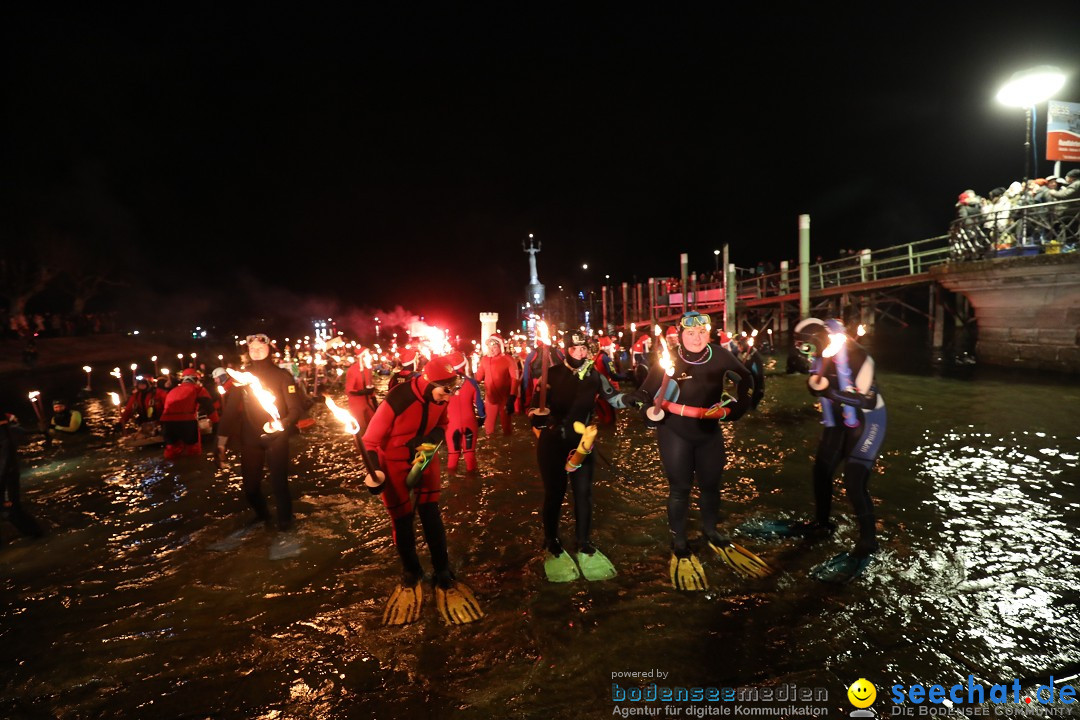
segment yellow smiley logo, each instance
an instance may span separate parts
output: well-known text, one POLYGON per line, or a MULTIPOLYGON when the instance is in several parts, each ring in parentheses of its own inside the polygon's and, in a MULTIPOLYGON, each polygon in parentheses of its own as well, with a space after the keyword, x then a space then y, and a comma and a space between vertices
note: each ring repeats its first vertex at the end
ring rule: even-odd
POLYGON ((864 678, 860 678, 849 687, 848 692, 848 699, 854 707, 862 709, 871 706, 876 698, 876 689, 874 685, 864 678))

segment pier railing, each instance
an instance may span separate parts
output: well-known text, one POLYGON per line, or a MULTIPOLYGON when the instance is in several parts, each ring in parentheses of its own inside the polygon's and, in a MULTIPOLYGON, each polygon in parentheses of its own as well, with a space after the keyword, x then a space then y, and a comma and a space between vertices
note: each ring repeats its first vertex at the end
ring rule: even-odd
MULTIPOLYGON (((1053 253, 1080 242, 1080 199, 1018 207, 1007 211, 989 212, 952 223, 948 234, 882 249, 867 250, 842 258, 809 265, 809 288, 811 292, 842 288, 853 288, 870 283, 880 286, 901 285, 929 272, 936 265, 1010 255, 1053 253)), ((799 268, 794 267, 774 274, 741 276, 736 283, 736 302, 743 304, 765 303, 799 293, 799 268)), ((723 304, 723 287, 719 282, 697 283, 689 282, 687 305, 702 308, 717 307, 723 304)), ((682 305, 683 297, 679 279, 658 279, 657 307, 671 311, 682 305)))
POLYGON ((1059 250, 1062 246, 1077 242, 1080 237, 1080 199, 1067 200, 1023 206, 1004 210, 991 210, 955 220, 950 226, 949 236, 953 259, 958 261, 984 259, 1004 254, 1037 254, 1041 252, 1059 250))

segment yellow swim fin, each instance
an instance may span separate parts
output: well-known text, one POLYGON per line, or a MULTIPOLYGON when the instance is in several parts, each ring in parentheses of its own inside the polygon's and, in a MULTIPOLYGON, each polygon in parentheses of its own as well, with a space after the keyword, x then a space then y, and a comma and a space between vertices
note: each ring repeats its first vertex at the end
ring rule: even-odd
POLYGON ((414 585, 402 584, 398 585, 391 595, 384 610, 383 619, 383 626, 398 626, 414 622, 419 619, 422 602, 422 591, 421 584, 418 579, 414 585))
POLYGON ((709 588, 705 571, 697 557, 692 554, 681 558, 672 553, 670 564, 670 574, 673 587, 678 590, 691 591, 703 591, 709 588))
POLYGON ((709 545, 725 563, 741 576, 748 578, 759 579, 767 577, 773 573, 773 569, 759 557, 745 548, 732 542, 726 538, 716 537, 708 540, 709 545))
POLYGON ((470 588, 461 582, 453 581, 451 585, 445 589, 437 585, 435 589, 437 606, 441 615, 446 623, 456 625, 467 624, 478 620, 484 616, 474 595, 470 588))

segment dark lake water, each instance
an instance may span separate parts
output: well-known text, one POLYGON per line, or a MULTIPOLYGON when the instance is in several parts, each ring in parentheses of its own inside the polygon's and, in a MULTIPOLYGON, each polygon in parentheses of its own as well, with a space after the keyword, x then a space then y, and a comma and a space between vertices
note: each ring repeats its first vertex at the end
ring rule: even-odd
MULTIPOLYGON (((666 685, 688 687, 790 686, 827 689, 829 718, 848 716, 847 686, 862 677, 878 686, 877 712, 889 715, 888 688, 895 684, 1023 681, 1025 686, 1079 672, 1080 382, 979 368, 962 377, 885 368, 878 377, 890 412, 886 444, 871 481, 883 550, 865 576, 845 587, 810 580, 808 569, 854 544, 855 526, 839 480, 835 485, 837 537, 811 546, 795 540, 739 540, 778 569, 767 580, 743 580, 702 552, 711 587, 707 593, 676 593, 669 583, 665 485, 652 435, 636 414, 621 413, 615 426, 602 428, 595 489, 594 539, 620 571, 610 582, 553 585, 544 581, 540 558, 542 490, 535 467, 533 438, 518 416, 515 437, 481 439, 478 473, 446 476, 442 503, 453 566, 473 588, 487 616, 473 626, 447 627, 429 600, 418 623, 400 628, 381 627, 382 607, 400 572, 383 506, 356 483, 359 473, 350 442, 320 406, 312 413, 320 421, 295 440, 292 488, 304 552, 295 559, 269 561, 270 534, 258 534, 228 554, 208 550, 248 517, 235 461, 228 473, 216 473, 206 457, 165 462, 160 449, 124 450, 103 432, 114 412, 95 396, 85 402, 94 431, 82 446, 27 446, 22 452, 24 496, 49 533, 39 541, 22 538, 5 522, 0 550, 0 718, 599 718, 613 715, 612 683, 645 684, 614 675, 659 670, 666 685)), ((730 452, 723 490, 723 525, 729 529, 750 518, 805 515, 811 510, 810 469, 820 427, 803 375, 784 375, 782 359, 769 374, 765 399, 758 410, 726 428, 730 452)), ((564 541, 573 542, 570 500, 564 511, 564 541)), ((683 718, 709 703, 676 706, 683 718)))

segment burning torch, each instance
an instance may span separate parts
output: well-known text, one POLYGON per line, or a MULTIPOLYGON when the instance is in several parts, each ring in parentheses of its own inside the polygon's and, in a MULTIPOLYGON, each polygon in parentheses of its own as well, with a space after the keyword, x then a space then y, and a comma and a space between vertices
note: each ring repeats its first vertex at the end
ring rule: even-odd
POLYGON ((84 389, 87 393, 91 391, 91 374, 92 368, 88 365, 82 368, 86 375, 87 376, 86 385, 84 389))
MULTIPOLYGON (((847 392, 854 391, 846 348, 846 333, 838 321, 831 319, 826 322, 829 331, 830 343, 822 352, 822 358, 827 359, 832 359, 837 371, 837 378, 841 391, 847 392)), ((853 428, 858 426, 858 419, 855 407, 847 404, 841 404, 845 426, 853 428)), ((828 386, 828 382, 822 373, 816 390, 823 390, 828 386)))
MULTIPOLYGON (((366 449, 359 435, 360 427, 358 421, 346 410, 338 406, 328 394, 324 399, 325 403, 336 419, 342 423, 344 430, 352 436, 357 453, 360 457, 366 473, 376 482, 379 480, 373 468, 377 468, 377 463, 371 462, 366 449)), ((372 486, 365 481, 365 485, 372 489, 372 486)))
POLYGON ((252 373, 244 371, 237 371, 228 367, 227 371, 238 386, 250 386, 255 398, 266 412, 270 415, 271 420, 263 424, 263 432, 268 435, 284 431, 284 427, 281 421, 275 398, 272 393, 263 388, 258 378, 252 373))
POLYGON ((126 402, 127 394, 125 384, 119 367, 115 367, 111 372, 110 375, 114 377, 118 380, 120 387, 121 392, 120 394, 126 402))
POLYGON ((45 436, 45 446, 50 447, 52 438, 48 433, 48 423, 45 418, 43 409, 41 405, 40 391, 30 391, 28 396, 39 422, 39 429, 45 436))
POLYGON ((546 405, 550 359, 550 338, 548 324, 544 321, 540 321, 537 325, 538 336, 542 345, 541 350, 541 361, 542 365, 541 372, 539 392, 538 407, 533 414, 536 415, 547 416, 550 412, 546 405))

